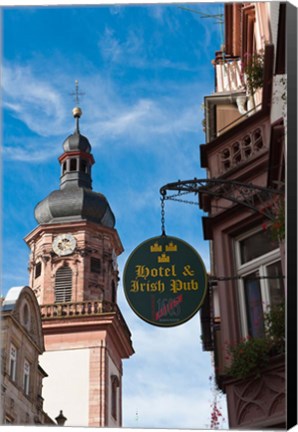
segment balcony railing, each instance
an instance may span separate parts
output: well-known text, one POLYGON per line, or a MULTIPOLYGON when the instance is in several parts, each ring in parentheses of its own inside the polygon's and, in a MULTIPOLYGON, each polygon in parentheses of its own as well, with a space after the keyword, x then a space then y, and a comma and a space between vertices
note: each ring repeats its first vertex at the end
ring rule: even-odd
POLYGON ((61 303, 49 304, 45 304, 40 306, 42 320, 49 319, 62 318, 67 318, 83 316, 90 316, 99 315, 103 313, 111 312, 115 312, 118 310, 117 305, 110 302, 104 301, 94 301, 73 302, 61 303))
POLYGON ((248 131, 244 134, 234 141, 231 140, 219 153, 219 169, 221 174, 222 174, 239 164, 244 162, 250 159, 262 150, 265 146, 264 142, 263 131, 261 127, 255 127, 257 128, 248 131))
POLYGON ((245 88, 245 84, 243 75, 241 69, 241 59, 229 59, 225 60, 216 60, 216 92, 233 92, 238 91, 245 88))

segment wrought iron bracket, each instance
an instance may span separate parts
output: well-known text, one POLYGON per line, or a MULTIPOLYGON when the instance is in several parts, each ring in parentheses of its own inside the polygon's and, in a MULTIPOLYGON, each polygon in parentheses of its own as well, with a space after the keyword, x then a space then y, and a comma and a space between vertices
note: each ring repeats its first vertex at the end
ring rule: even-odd
POLYGON ((178 182, 166 184, 160 188, 160 193, 164 200, 171 200, 194 204, 198 204, 198 202, 189 201, 182 199, 183 195, 191 193, 198 195, 208 195, 215 198, 222 198, 237 204, 242 205, 251 210, 260 214, 273 221, 276 216, 276 207, 278 198, 284 198, 284 186, 282 182, 276 185, 280 188, 273 189, 260 186, 249 183, 243 183, 238 181, 216 178, 218 179, 199 179, 195 178, 192 180, 178 181, 178 182), (167 193, 175 191, 178 193, 167 195, 167 193))

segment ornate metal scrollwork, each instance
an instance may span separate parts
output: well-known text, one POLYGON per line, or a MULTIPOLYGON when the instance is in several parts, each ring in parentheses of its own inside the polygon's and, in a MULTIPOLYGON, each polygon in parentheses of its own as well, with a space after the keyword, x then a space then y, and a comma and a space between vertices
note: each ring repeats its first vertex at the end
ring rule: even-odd
POLYGON ((205 195, 208 195, 215 198, 222 198, 230 201, 236 204, 240 204, 253 211, 261 214, 271 220, 274 220, 275 216, 272 206, 267 204, 273 202, 279 196, 284 196, 284 190, 283 185, 278 189, 273 189, 260 186, 249 183, 244 183, 234 180, 218 179, 198 179, 194 178, 193 180, 178 181, 178 182, 166 184, 160 188, 160 193, 164 200, 171 200, 194 204, 198 204, 198 202, 184 200, 183 196, 190 193, 205 195), (176 191, 176 194, 168 195, 166 194, 170 191, 176 191))

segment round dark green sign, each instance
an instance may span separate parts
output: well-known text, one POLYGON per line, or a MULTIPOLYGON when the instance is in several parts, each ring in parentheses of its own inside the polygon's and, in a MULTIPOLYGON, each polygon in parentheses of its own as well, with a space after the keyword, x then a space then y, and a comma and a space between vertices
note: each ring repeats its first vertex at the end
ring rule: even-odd
POLYGON ((124 269, 123 278, 124 291, 129 305, 140 318, 151 324, 162 327, 170 327, 184 323, 194 316, 203 304, 207 289, 207 277, 205 267, 201 258, 194 248, 184 241, 175 237, 163 235, 146 240, 142 243, 132 252, 127 261, 124 269))

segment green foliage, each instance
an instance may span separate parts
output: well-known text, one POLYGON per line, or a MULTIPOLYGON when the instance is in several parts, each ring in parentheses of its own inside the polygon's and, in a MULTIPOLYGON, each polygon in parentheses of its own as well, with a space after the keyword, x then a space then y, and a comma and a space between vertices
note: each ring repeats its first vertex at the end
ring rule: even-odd
POLYGON ((255 338, 249 337, 244 339, 238 344, 229 346, 229 353, 228 358, 231 358, 231 365, 226 371, 227 375, 236 378, 244 379, 250 376, 261 376, 262 371, 269 363, 271 357, 285 352, 285 307, 283 303, 272 307, 270 309, 265 315, 265 327, 266 329, 264 338, 255 338))
POLYGON ((268 364, 269 358, 269 351, 268 340, 264 338, 256 339, 258 338, 247 338, 236 345, 229 348, 230 353, 232 357, 232 363, 230 367, 227 371, 227 374, 235 378, 245 378, 252 374, 259 376, 261 375, 261 370, 268 364))
POLYGON ((267 223, 262 223, 262 227, 265 232, 267 229, 270 234, 273 241, 278 241, 280 242, 285 239, 285 206, 284 197, 277 197, 272 203, 268 204, 259 210, 262 212, 269 209, 274 218, 273 222, 267 226, 267 223))
POLYGON ((263 87, 264 79, 263 75, 264 69, 264 54, 254 54, 251 56, 247 56, 246 63, 244 68, 244 72, 246 75, 246 80, 249 91, 252 96, 257 89, 263 87))
POLYGON ((266 335, 271 345, 271 352, 281 353, 285 351, 285 304, 273 305, 270 309, 265 315, 266 331, 266 335))
POLYGON ((280 200, 279 203, 276 214, 276 220, 273 222, 272 227, 272 234, 276 236, 274 237, 279 240, 279 241, 284 239, 285 237, 285 210, 284 201, 280 200))

